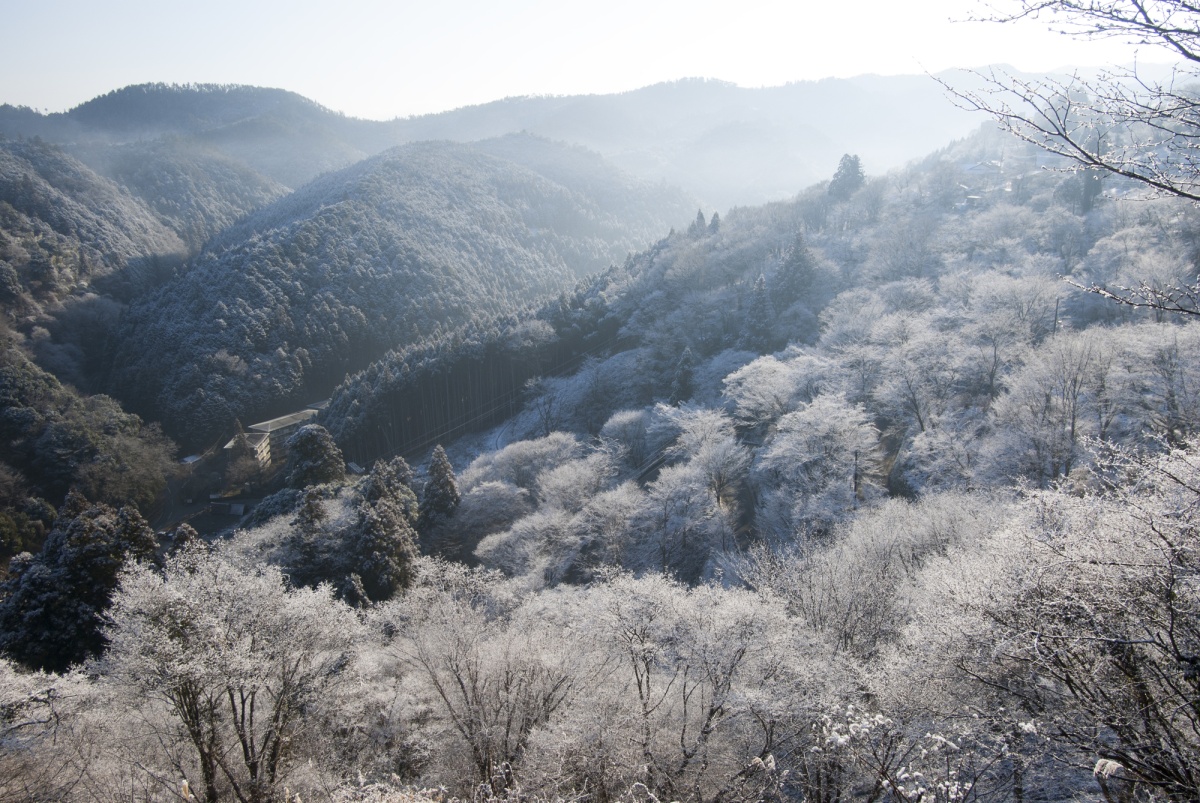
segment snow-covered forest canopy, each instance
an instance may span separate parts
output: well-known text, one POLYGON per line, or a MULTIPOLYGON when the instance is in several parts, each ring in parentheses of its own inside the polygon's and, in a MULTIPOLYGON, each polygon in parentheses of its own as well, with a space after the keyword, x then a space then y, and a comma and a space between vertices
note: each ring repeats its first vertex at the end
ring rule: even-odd
MULTIPOLYGON (((675 188, 621 172, 595 152, 531 134, 393 145, 391 129, 342 120, 290 93, 241 87, 130 87, 58 116, 4 107, 0 115, 0 544, 0 801, 575 801, 579 803, 1200 801, 1200 213, 1191 197, 1192 94, 1110 75, 1086 86, 1006 83, 1016 96, 988 108, 1000 118, 904 167, 881 171, 853 152, 827 164, 824 179, 781 200, 714 210, 675 188)), ((1178 3, 1086 5, 1028 0, 1022 8, 1171 39, 1185 58, 1200 35, 1194 12, 1178 3), (1165 7, 1173 27, 1144 27, 1165 7)))

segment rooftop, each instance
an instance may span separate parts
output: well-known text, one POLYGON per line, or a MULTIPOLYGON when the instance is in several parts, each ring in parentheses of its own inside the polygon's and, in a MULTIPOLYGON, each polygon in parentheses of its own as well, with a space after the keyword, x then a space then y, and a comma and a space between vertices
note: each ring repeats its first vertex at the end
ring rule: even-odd
POLYGON ((305 409, 280 417, 251 425, 248 429, 253 431, 267 433, 286 428, 309 419, 317 415, 317 411, 312 409, 305 409))

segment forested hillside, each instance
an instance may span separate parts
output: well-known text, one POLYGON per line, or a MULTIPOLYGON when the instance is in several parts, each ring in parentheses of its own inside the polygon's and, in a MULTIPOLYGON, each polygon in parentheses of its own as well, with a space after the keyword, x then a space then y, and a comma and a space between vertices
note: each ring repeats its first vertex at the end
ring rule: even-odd
POLYGON ((55 517, 55 510, 72 488, 94 501, 117 505, 133 504, 148 512, 154 508, 172 470, 173 447, 157 427, 123 411, 115 400, 105 396, 82 397, 34 364, 20 347, 21 340, 5 327, 0 329, 0 437, 5 446, 0 462, 0 560, 5 562, 24 551, 38 551, 55 517))
POLYGON ((41 303, 57 301, 80 286, 104 278, 127 283, 133 280, 124 273, 140 274, 152 260, 183 256, 185 247, 179 236, 139 200, 110 180, 105 179, 59 148, 43 142, 0 140, 0 243, 6 307, 36 309, 41 303))
POLYGON ((829 174, 842 152, 857 152, 879 171, 899 166, 978 126, 978 119, 946 103, 938 85, 924 76, 862 77, 801 82, 773 88, 741 88, 724 82, 688 79, 616 94, 557 97, 517 97, 445 112, 383 122, 347 118, 289 91, 244 86, 143 84, 115 90, 63 113, 47 115, 9 106, 0 106, 0 132, 10 137, 39 137, 68 145, 92 165, 91 154, 116 145, 176 136, 212 149, 294 190, 324 172, 339 169, 399 144, 443 139, 465 143, 524 132, 589 148, 630 173, 655 183, 665 181, 718 208, 782 198, 829 174))
POLYGON ((155 211, 185 243, 190 254, 199 251, 208 240, 249 214, 286 194, 287 188, 208 146, 176 137, 165 137, 147 142, 142 141, 100 149, 89 155, 88 160, 155 211))
MULTIPOLYGON (((620 174, 599 154, 523 132, 475 142, 425 141, 384 149, 377 133, 466 120, 483 129, 536 112, 570 129, 588 107, 635 161, 651 155, 666 172, 685 165, 621 139, 623 109, 662 105, 663 115, 628 113, 668 141, 677 94, 740 97, 731 86, 688 81, 615 98, 510 100, 445 117, 362 127, 286 92, 229 87, 124 89, 58 118, 0 109, 0 120, 80 134, 68 148, 35 140, 1 141, 0 272, 7 325, 0 335, 0 627, 0 800, 411 803, 469 799, 478 803, 978 803, 1195 801, 1200 784, 1200 528, 1200 213, 1188 194, 1195 172, 1163 170, 1162 147, 1141 153, 1152 181, 1052 156, 992 125, 890 172, 850 152, 785 201, 711 211, 671 188, 620 174), (189 447, 229 446, 199 458, 216 504, 156 534, 143 515, 164 506, 173 446, 154 422, 189 447), (326 396, 330 403, 283 439, 234 427, 326 396), (353 164, 286 190, 305 147, 353 164)), ((791 149, 781 128, 733 115, 694 119, 696 136, 740 154, 743 129, 791 149)), ((1113 137, 1120 166, 1157 119, 1113 137)))
POLYGON ((250 86, 144 84, 117 89, 63 113, 44 115, 9 106, 0 106, 0 131, 10 137, 40 137, 78 148, 82 157, 110 147, 178 138, 218 151, 242 165, 294 189, 322 173, 341 168, 402 142, 390 135, 385 124, 346 118, 292 92, 250 86))
MULTIPOLYGON (((613 562, 632 571, 654 570, 695 582, 727 574, 729 561, 753 543, 790 543, 798 532, 825 536, 878 500, 943 491, 1093 483, 1097 449, 1121 447, 1140 451, 1185 443, 1200 424, 1200 334, 1192 327, 1123 309, 1067 283, 1130 284, 1135 276, 1168 286, 1188 283, 1194 270, 1196 218, 1191 208, 1172 202, 1102 202, 1084 211, 1079 178, 1032 170, 1034 153, 1017 145, 976 137, 901 173, 869 182, 839 202, 820 186, 789 203, 732 212, 715 225, 676 234, 605 274, 566 303, 545 308, 537 317, 542 346, 513 349, 517 328, 464 335, 456 348, 395 354, 342 386, 327 412, 328 424, 353 451, 406 441, 416 410, 445 412, 492 384, 501 398, 515 390, 509 375, 587 358, 580 371, 542 377, 527 393, 525 412, 502 430, 505 448, 473 458, 461 476, 463 523, 446 522, 435 539, 440 547, 537 584, 584 577, 613 562), (981 161, 1003 166, 981 179, 970 174, 981 161)), ((475 419, 489 407, 462 405, 457 420, 423 421, 425 433, 475 419)))
POLYGON ((170 432, 195 444, 229 433, 236 417, 253 420, 325 393, 347 373, 396 345, 417 342, 472 320, 490 318, 568 288, 580 277, 620 259, 650 237, 687 218, 692 205, 674 190, 650 187, 616 173, 594 155, 525 136, 473 146, 432 143, 403 146, 316 181, 222 232, 171 282, 127 311, 120 332, 111 389, 140 412, 167 423, 170 432))
POLYGON ((394 122, 397 132, 407 139, 480 139, 520 130, 586 146, 633 174, 681 186, 720 209, 783 198, 829 174, 843 152, 856 152, 879 170, 900 166, 977 127, 979 120, 944 102, 935 83, 923 76, 863 77, 799 82, 780 87, 744 88, 720 81, 682 80, 613 95, 508 99, 394 122))

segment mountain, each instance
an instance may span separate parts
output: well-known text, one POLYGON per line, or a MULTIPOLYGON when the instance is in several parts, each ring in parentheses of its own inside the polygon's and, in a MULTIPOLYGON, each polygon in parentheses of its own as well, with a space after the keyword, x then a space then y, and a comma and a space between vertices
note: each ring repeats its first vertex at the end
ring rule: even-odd
POLYGON ((784 544, 833 531, 884 499, 1012 486, 1082 488, 1107 481, 1099 448, 1159 452, 1200 432, 1200 398, 1191 385, 1200 365, 1200 324, 1112 304, 1081 286, 1134 286, 1139 279, 1174 288, 1194 281, 1196 210, 1177 199, 1122 201, 1133 183, 1109 177, 1098 201, 1081 175, 1038 169, 1038 151, 993 132, 982 132, 890 176, 872 180, 840 200, 818 185, 788 201, 733 210, 712 223, 673 233, 540 309, 487 326, 463 326, 437 341, 396 349, 337 387, 321 419, 351 459, 363 464, 399 452, 415 462, 440 442, 460 469, 461 508, 423 546, 537 583, 586 582, 596 566, 617 564, 631 572, 660 571, 691 582, 719 577, 733 555, 753 543, 784 544))
POLYGON ((44 115, 22 108, 0 105, 0 133, 12 137, 42 137, 79 151, 82 159, 104 162, 106 148, 167 138, 182 138, 216 151, 281 184, 295 189, 323 172, 339 169, 399 143, 383 123, 346 118, 294 93, 282 90, 244 86, 143 84, 115 90, 63 113, 44 115))
POLYGON ((197 141, 171 135, 160 138, 97 149, 84 156, 102 172, 141 200, 183 240, 190 252, 198 252, 206 241, 250 213, 288 194, 287 187, 212 147, 197 141))
POLYGON ((692 79, 660 84, 620 94, 564 97, 516 98, 394 122, 404 139, 479 139, 519 129, 589 147, 623 168, 645 178, 678 184, 719 209, 789 197, 804 187, 831 176, 842 154, 858 153, 874 175, 915 159, 978 127, 981 119, 949 104, 940 85, 928 76, 866 77, 800 82, 772 88, 743 88, 720 81, 692 79))
POLYGON ((181 255, 186 249, 183 241, 145 203, 111 180, 100 175, 59 148, 41 141, 0 141, 0 278, 5 308, 31 312, 97 280, 135 280, 131 275, 147 270, 156 258, 181 255))
POLYGON ((617 94, 555 97, 520 97, 434 114, 383 122, 347 118, 289 91, 240 86, 147 84, 119 89, 60 114, 46 115, 10 106, 0 106, 0 132, 10 136, 39 136, 77 148, 142 141, 170 135, 195 140, 284 185, 295 188, 322 173, 345 166, 399 144, 427 140, 478 141, 521 131, 587 147, 642 179, 674 184, 719 209, 790 197, 801 188, 830 177, 843 153, 858 153, 872 175, 886 172, 970 132, 981 120, 948 102, 940 85, 928 76, 866 77, 803 82, 769 88, 742 88, 720 81, 688 79, 617 94))
POLYGON ((472 146, 441 142, 401 146, 315 181, 226 229, 160 290, 130 307, 119 334, 111 391, 188 442, 204 442, 226 431, 236 419, 275 413, 310 396, 326 393, 349 370, 360 368, 395 345, 414 342, 468 321, 499 315, 568 288, 582 276, 605 267, 689 216, 694 202, 674 190, 652 186, 614 171, 594 154, 524 135, 472 146))

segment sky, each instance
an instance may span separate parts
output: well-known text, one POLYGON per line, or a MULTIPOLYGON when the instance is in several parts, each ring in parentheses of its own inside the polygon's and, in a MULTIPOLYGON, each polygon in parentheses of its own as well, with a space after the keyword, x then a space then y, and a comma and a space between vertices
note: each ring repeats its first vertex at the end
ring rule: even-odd
MULTIPOLYGON (((1000 25, 966 20, 987 14, 987 7, 971 0, 861 0, 851 3, 810 0, 687 0, 423 0, 321 0, 0 0, 0 11, 8 32, 0 58, 0 101, 56 113, 119 87, 146 82, 247 84, 289 89, 349 116, 382 119, 440 111, 512 96, 610 93, 688 77, 718 78, 747 88, 865 74, 910 74, 1003 63, 1034 73, 1070 65, 1105 66, 1132 62, 1135 49, 1117 42, 1087 42, 1053 33, 1036 21, 1000 25)), ((1136 56, 1143 62, 1167 60, 1144 50, 1136 56)))

